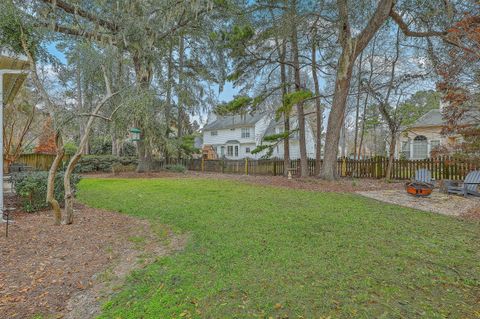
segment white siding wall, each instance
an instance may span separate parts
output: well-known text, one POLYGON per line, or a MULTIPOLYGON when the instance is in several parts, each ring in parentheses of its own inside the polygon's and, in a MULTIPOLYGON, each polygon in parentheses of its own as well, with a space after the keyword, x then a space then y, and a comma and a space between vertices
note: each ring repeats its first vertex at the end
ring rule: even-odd
POLYGON ((255 143, 255 131, 254 127, 250 127, 250 138, 241 138, 241 128, 236 128, 232 130, 228 129, 217 130, 217 136, 212 136, 210 131, 204 131, 203 136, 204 145, 217 145, 224 144, 230 140, 237 140, 241 143, 255 143))
MULTIPOLYGON (((315 158, 315 138, 312 130, 309 124, 306 124, 306 140, 307 156, 310 158, 315 158)), ((290 159, 296 159, 300 158, 300 149, 299 142, 298 138, 291 138, 289 143, 290 155, 290 159)), ((284 158, 284 146, 282 141, 275 148, 272 157, 284 158)), ((295 118, 290 125, 294 128, 298 125, 295 118)), ((279 126, 279 130, 283 132, 283 126, 279 126)))
MULTIPOLYGON (((217 130, 217 135, 212 137, 210 129, 203 132, 203 141, 204 145, 212 145, 213 147, 217 147, 217 155, 221 157, 221 146, 225 146, 225 157, 228 159, 239 159, 247 157, 256 159, 262 157, 265 153, 256 154, 246 153, 246 148, 249 147, 251 152, 258 145, 260 145, 267 129, 272 119, 268 116, 265 116, 258 121, 255 125, 255 127, 250 127, 250 138, 242 138, 241 136, 242 128, 238 127, 234 129, 225 129, 217 130), (239 149, 238 157, 232 156, 228 156, 227 146, 226 142, 232 140, 236 140, 240 142, 239 149)), ((315 158, 315 140, 311 127, 307 123, 306 132, 306 139, 307 153, 308 157, 315 158)), ((295 159, 300 158, 300 152, 298 139, 292 138, 290 141, 290 158, 295 159)), ((283 141, 274 150, 272 157, 284 158, 283 141)), ((293 127, 297 126, 296 119, 294 118, 291 125, 293 127)), ((236 144, 229 144, 234 146, 236 144)))
POLYGON ((204 145, 212 145, 213 147, 217 147, 217 154, 220 158, 221 154, 221 146, 224 146, 224 154, 227 159, 239 159, 247 157, 256 158, 256 156, 252 154, 246 152, 246 148, 249 147, 251 152, 256 146, 255 139, 255 127, 249 127, 250 131, 250 138, 242 138, 242 128, 238 127, 234 129, 227 129, 217 130, 217 136, 211 136, 211 130, 204 131, 203 136, 203 141, 204 145), (228 145, 231 145, 234 147, 233 152, 233 156, 228 156, 227 150, 228 145), (225 142, 235 140, 240 142, 240 144, 227 144, 225 142), (235 156, 235 146, 239 147, 238 153, 238 157, 235 156))

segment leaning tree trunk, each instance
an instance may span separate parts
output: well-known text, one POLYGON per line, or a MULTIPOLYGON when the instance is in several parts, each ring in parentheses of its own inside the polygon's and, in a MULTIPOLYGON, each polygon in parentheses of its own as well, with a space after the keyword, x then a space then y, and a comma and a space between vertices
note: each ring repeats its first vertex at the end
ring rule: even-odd
POLYGON ((337 70, 337 77, 335 87, 334 97, 328 121, 328 129, 326 134, 324 160, 322 168, 320 173, 320 177, 327 180, 334 180, 338 178, 336 170, 338 150, 340 135, 345 112, 346 103, 349 90, 350 84, 354 61, 353 57, 353 53, 349 50, 344 49, 340 58, 337 70))
POLYGON ((110 85, 105 69, 103 69, 105 82, 107 88, 107 92, 103 99, 96 105, 93 111, 90 115, 86 124, 84 134, 81 138, 79 146, 75 154, 70 160, 65 172, 64 179, 65 201, 65 211, 63 223, 67 225, 73 223, 73 219, 74 193, 71 184, 71 176, 78 162, 82 156, 84 149, 88 142, 89 137, 95 117, 98 116, 100 110, 103 105, 114 95, 111 91, 110 85))
POLYGON ((56 174, 62 162, 65 152, 62 139, 60 132, 56 132, 56 148, 57 146, 56 156, 50 168, 48 176, 47 185, 47 191, 46 202, 49 203, 52 208, 54 215, 54 224, 59 226, 61 222, 62 214, 61 209, 59 204, 55 197, 54 190, 55 192, 55 182, 56 174))

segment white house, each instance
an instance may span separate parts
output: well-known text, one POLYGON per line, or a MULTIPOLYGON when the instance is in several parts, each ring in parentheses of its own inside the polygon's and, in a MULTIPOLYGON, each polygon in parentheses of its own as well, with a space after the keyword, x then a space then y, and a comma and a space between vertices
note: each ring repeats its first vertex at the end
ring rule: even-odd
MULTIPOLYGON (((253 115, 218 116, 211 112, 208 118, 207 123, 203 129, 203 148, 213 150, 218 158, 236 159, 249 158, 261 158, 266 152, 255 154, 250 153, 258 146, 264 144, 263 138, 266 136, 276 134, 283 132, 283 120, 277 121, 270 116, 265 114, 257 113, 253 115)), ((315 156, 315 141, 313 132, 307 120, 306 129, 306 138, 307 154, 310 158, 315 156)), ((291 135, 290 142, 290 158, 295 159, 300 157, 298 133, 291 135)), ((283 141, 274 147, 272 157, 284 158, 283 141)), ((292 115, 290 126, 292 130, 298 128, 297 118, 292 115)))

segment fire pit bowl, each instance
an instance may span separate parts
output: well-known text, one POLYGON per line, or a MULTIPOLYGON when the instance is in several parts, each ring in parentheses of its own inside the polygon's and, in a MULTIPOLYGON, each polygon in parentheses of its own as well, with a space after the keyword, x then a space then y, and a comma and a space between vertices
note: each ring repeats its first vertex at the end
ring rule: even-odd
POLYGON ((434 186, 432 184, 421 182, 410 182, 406 184, 406 191, 410 194, 417 197, 426 197, 430 195, 431 195, 434 186))

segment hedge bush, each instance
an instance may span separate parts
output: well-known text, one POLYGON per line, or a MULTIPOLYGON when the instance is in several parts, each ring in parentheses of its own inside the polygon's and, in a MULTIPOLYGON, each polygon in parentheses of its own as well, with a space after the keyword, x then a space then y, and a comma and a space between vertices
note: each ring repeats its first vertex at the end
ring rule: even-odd
POLYGON ((139 160, 135 157, 120 157, 109 155, 88 155, 82 157, 75 168, 75 172, 79 173, 100 172, 113 172, 113 167, 119 164, 125 166, 136 166, 139 160))
MULTIPOLYGON (((26 212, 34 212, 47 207, 46 198, 47 190, 48 172, 39 171, 37 172, 25 172, 12 175, 13 185, 17 195, 20 196, 23 207, 26 212)), ((55 189, 55 199, 62 205, 64 201, 64 188, 63 184, 64 172, 58 172, 56 176, 54 185, 55 189)), ((71 181, 72 188, 75 194, 80 179, 80 176, 76 174, 72 174, 71 181)))

